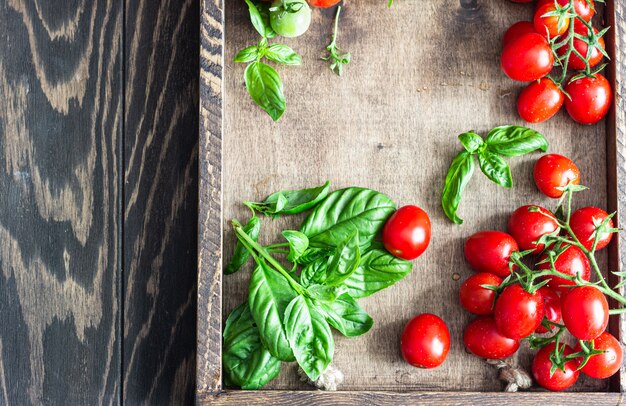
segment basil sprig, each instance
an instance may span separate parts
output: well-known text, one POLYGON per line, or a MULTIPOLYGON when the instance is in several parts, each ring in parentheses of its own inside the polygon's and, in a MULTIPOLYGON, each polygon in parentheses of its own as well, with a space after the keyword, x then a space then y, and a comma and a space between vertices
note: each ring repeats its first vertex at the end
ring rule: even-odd
POLYGON ((548 148, 548 143, 544 136, 532 129, 520 126, 509 125, 497 127, 489 131, 485 140, 473 131, 466 132, 457 136, 464 148, 451 162, 445 181, 441 199, 443 211, 450 220, 457 224, 462 224, 463 220, 456 214, 461 200, 462 193, 469 181, 474 171, 475 165, 474 157, 477 157, 481 171, 493 182, 506 188, 511 188, 513 184, 510 168, 503 157, 511 157, 524 155, 537 150, 546 152, 548 148))
POLYGON ((263 247, 258 242, 259 219, 255 214, 245 227, 234 219, 232 223, 238 239, 236 254, 232 259, 237 263, 225 269, 239 268, 250 255, 257 262, 250 281, 248 300, 232 312, 226 321, 223 359, 226 382, 247 389, 255 389, 263 386, 278 374, 281 362, 297 362, 311 380, 316 380, 333 360, 334 343, 331 327, 347 337, 360 336, 371 329, 373 320, 355 299, 368 296, 399 281, 412 271, 412 263, 395 257, 385 250, 381 243, 375 240, 386 220, 395 210, 396 204, 386 195, 370 189, 352 187, 329 193, 329 182, 321 186, 308 189, 276 192, 260 203, 243 202, 254 212, 258 211, 272 217, 312 210, 298 230, 284 230, 282 236, 288 241, 263 247), (280 263, 273 257, 277 254, 286 256, 280 263), (282 265, 288 262, 292 263, 288 268, 282 265))

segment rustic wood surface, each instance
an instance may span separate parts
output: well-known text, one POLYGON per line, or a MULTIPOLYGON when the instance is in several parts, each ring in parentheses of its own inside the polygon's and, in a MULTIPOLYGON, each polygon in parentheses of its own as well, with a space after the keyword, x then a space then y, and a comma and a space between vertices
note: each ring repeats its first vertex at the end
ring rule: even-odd
MULTIPOLYGON (((431 216, 434 237, 426 254, 416 261, 413 273, 395 286, 361 301, 376 322, 369 334, 352 340, 336 336, 335 365, 347 372, 343 390, 501 391, 493 369, 463 351, 462 330, 471 317, 457 305, 458 286, 472 272, 461 257, 463 239, 481 229, 505 229, 509 213, 522 204, 534 203, 552 207, 555 202, 539 197, 532 180, 532 165, 537 156, 510 159, 516 189, 504 191, 479 174, 475 175, 462 203, 460 214, 467 222, 456 227, 444 218, 439 206, 440 190, 449 161, 460 148, 455 135, 470 129, 485 133, 490 127, 509 123, 524 124, 516 114, 515 100, 522 86, 504 77, 498 66, 501 35, 512 22, 531 18, 532 8, 526 5, 486 1, 466 2, 422 2, 418 13, 411 2, 396 2, 390 11, 380 1, 350 2, 343 12, 338 45, 354 54, 341 79, 331 74, 319 56, 328 41, 333 17, 332 11, 314 11, 312 26, 304 38, 284 41, 303 55, 303 67, 278 67, 285 83, 288 108, 280 123, 274 124, 250 101, 243 86, 243 66, 232 63, 236 51, 259 40, 249 23, 246 7, 238 2, 225 3, 224 115, 223 140, 219 126, 201 128, 201 167, 207 168, 206 191, 201 184, 201 197, 219 200, 214 194, 222 184, 224 226, 234 217, 244 221, 249 214, 240 203, 243 199, 261 199, 275 190, 320 184, 328 178, 335 188, 358 184, 386 192, 401 205, 412 203, 425 208, 431 216), (451 352, 442 368, 425 371, 404 364, 396 348, 403 324, 414 314, 433 311, 448 321, 453 339, 451 352), (219 161, 223 141, 224 156, 219 161)), ((623 164, 623 109, 617 113, 617 140, 613 138, 611 125, 580 126, 572 122, 563 111, 549 122, 532 126, 547 136, 551 150, 571 157, 583 171, 583 183, 593 190, 577 196, 575 206, 612 207, 616 182, 621 183, 620 196, 623 200, 624 165, 615 173, 614 159, 623 164)), ((214 289, 200 292, 199 322, 205 321, 207 330, 199 332, 198 388, 201 394, 220 390, 219 359, 219 341, 202 341, 217 336, 214 318, 221 314, 223 321, 231 310, 246 297, 250 269, 220 281, 220 272, 206 266, 220 266, 220 237, 200 229, 200 284, 214 289), (222 293, 223 313, 214 298, 222 293)), ((288 218, 263 221, 261 242, 278 241, 280 229, 298 227, 301 218, 288 218)), ((204 10, 202 19, 212 27, 202 39, 203 51, 211 61, 217 61, 218 48, 207 46, 219 36, 219 17, 204 10)), ((295 376, 295 366, 291 363, 267 389, 307 389, 295 376)), ((581 378, 572 391, 607 391, 609 382, 581 378)), ((211 64, 204 87, 213 89, 211 102, 218 102, 219 68, 211 64)), ((231 256, 235 238, 230 228, 224 227, 224 258, 231 256)), ((515 361, 527 368, 532 354, 525 347, 515 361)), ((616 3, 617 33, 623 33, 623 6, 616 3)), ((599 258, 603 269, 607 269, 607 252, 599 258)), ((221 103, 209 117, 221 115, 221 103)), ((210 213, 220 215, 220 207, 211 206, 210 213)), ((624 105, 617 87, 618 106, 624 105)), ((623 62, 614 74, 619 80, 623 62)))
POLYGON ((196 63, 199 51, 199 1, 79 1, 0 0, 0 276, 0 405, 56 404, 60 405, 138 403, 161 404, 191 403, 194 395, 195 358, 196 258, 198 80, 196 63))

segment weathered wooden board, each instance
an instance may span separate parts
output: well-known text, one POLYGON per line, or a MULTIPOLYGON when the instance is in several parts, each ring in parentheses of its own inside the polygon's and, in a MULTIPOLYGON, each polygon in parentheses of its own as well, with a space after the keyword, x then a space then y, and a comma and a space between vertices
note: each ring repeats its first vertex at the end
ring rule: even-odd
MULTIPOLYGON (((232 63, 235 52, 259 40, 248 22, 247 8, 240 2, 225 2, 225 21, 223 99, 220 90, 219 50, 221 21, 214 2, 204 4, 201 68, 201 164, 201 209, 199 296, 198 391, 205 394, 220 391, 219 322, 246 297, 250 268, 233 276, 220 276, 222 236, 215 217, 223 216, 223 257, 229 259, 236 239, 228 226, 230 218, 245 220, 249 212, 239 203, 246 199, 261 199, 275 190, 318 185, 329 179, 335 188, 358 185, 381 190, 402 204, 417 204, 429 212, 433 225, 433 239, 427 253, 416 261, 413 273, 400 283, 361 302, 375 320, 374 328, 362 337, 347 339, 336 335, 335 364, 346 373, 345 391, 501 391, 493 370, 478 359, 464 353, 461 331, 471 318, 457 303, 458 287, 472 272, 462 258, 462 243, 467 236, 482 229, 505 229, 510 212, 521 205, 532 203, 553 207, 554 202, 540 196, 532 180, 532 166, 538 155, 510 159, 515 185, 513 190, 500 189, 478 173, 472 180, 460 209, 466 224, 456 227, 443 216, 439 201, 447 166, 460 147, 455 135, 471 129, 484 133, 495 125, 523 123, 516 114, 515 99, 523 85, 507 79, 499 68, 500 40, 505 29, 513 22, 531 17, 532 7, 508 2, 479 1, 477 7, 464 8, 455 0, 420 2, 396 2, 389 11, 381 1, 349 2, 342 15, 339 45, 354 56, 342 79, 332 75, 319 57, 328 41, 333 15, 328 11, 315 11, 311 28, 303 38, 285 41, 303 56, 304 66, 278 68, 284 81, 288 107, 280 123, 273 123, 250 101, 243 85, 243 66, 232 63), (420 370, 406 365, 398 352, 399 336, 406 321, 421 311, 437 313, 448 322, 453 339, 451 352, 443 366, 434 370, 420 370), (222 113, 223 100, 223 130, 217 119, 222 113), (219 190, 223 195, 223 205, 219 206, 219 190)), ((616 191, 619 179, 625 179, 622 166, 616 175, 615 156, 623 164, 623 109, 615 119, 608 117, 609 125, 582 126, 571 122, 564 111, 549 122, 532 126, 547 136, 551 151, 569 156, 578 164, 591 191, 578 195, 575 206, 593 205, 614 208, 618 197, 623 200, 623 185, 616 191)), ((280 229, 299 227, 300 217, 263 221, 261 242, 278 241, 280 229)), ((307 389, 295 376, 295 365, 290 365, 267 389, 307 389)), ((573 391, 607 391, 609 382, 581 378, 573 391)), ((619 34, 623 32, 623 6, 618 3, 607 8, 619 34)), ((527 367, 532 355, 524 348, 516 361, 527 367)), ((620 79, 622 63, 608 73, 620 79)), ((603 269, 608 265, 606 251, 600 258, 603 269)), ((617 258, 617 245, 613 246, 613 259, 617 258)), ((617 101, 623 88, 619 82, 617 101)))

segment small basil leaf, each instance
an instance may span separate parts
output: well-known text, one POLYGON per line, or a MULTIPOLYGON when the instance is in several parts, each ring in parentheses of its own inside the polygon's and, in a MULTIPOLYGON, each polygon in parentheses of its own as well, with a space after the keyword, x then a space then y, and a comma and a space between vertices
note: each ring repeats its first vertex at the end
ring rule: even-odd
POLYGON ((264 55, 268 59, 278 63, 289 65, 299 65, 303 62, 301 58, 293 49, 286 45, 282 44, 273 44, 266 49, 264 55))
POLYGON ((309 299, 299 295, 292 300, 285 311, 284 322, 294 355, 299 365, 310 379, 315 381, 332 361, 334 350, 334 343, 331 330, 323 315, 309 299))
POLYGON ((374 247, 369 251, 365 252, 362 257, 358 267, 344 282, 348 289, 348 293, 355 298, 359 298, 366 297, 390 286, 402 279, 412 271, 413 266, 412 262, 401 259, 392 255, 382 247, 374 247))
POLYGON ((330 189, 330 182, 327 181, 324 185, 313 188, 297 190, 289 190, 277 192, 270 195, 262 202, 244 202, 247 206, 268 216, 276 216, 286 214, 297 214, 305 211, 311 208, 327 196, 330 189))
POLYGON ((333 256, 332 256, 326 272, 324 283, 329 286, 337 286, 350 276, 356 269, 360 262, 359 236, 358 231, 354 231, 352 235, 350 236, 338 246, 333 256))
POLYGON ((372 318, 359 305, 348 293, 343 294, 334 301, 330 303, 321 303, 321 307, 325 314, 327 322, 345 336, 350 337, 360 336, 370 330, 374 322, 372 318))
POLYGON ((265 37, 266 25, 263 19, 259 10, 251 0, 245 0, 246 4, 248 5, 251 23, 255 29, 261 36, 265 37))
POLYGON ((262 2, 256 6, 260 14, 265 27, 265 39, 269 39, 273 38, 277 36, 276 32, 273 29, 270 22, 270 9, 272 6, 271 2, 268 3, 262 2))
POLYGON ((452 161, 445 180, 444 188, 442 194, 442 207, 446 216, 456 224, 462 224, 463 220, 457 215, 457 211, 461 198, 463 190, 467 185, 474 171, 474 162, 472 154, 466 151, 462 151, 452 161))
POLYGON ((282 212, 285 207, 287 206, 288 202, 287 198, 280 192, 279 192, 276 197, 275 207, 274 214, 282 212))
POLYGON ((487 149, 492 152, 505 156, 518 156, 530 153, 536 150, 540 150, 546 152, 548 148, 548 143, 544 136, 532 129, 520 126, 514 126, 510 125, 497 127, 491 130, 488 134, 486 139, 487 149))
POLYGON ((323 283, 326 277, 326 271, 328 267, 328 263, 329 261, 327 257, 320 257, 312 262, 305 266, 300 275, 300 282, 305 288, 314 284, 319 284, 323 283))
POLYGON ((478 150, 484 143, 482 137, 481 137, 473 131, 463 133, 458 136, 460 141, 464 147, 468 152, 472 153, 478 150))
POLYGON ((298 231, 292 230, 284 230, 282 233, 283 237, 288 241, 289 245, 289 253, 287 259, 292 262, 296 262, 304 253, 307 250, 309 242, 307 236, 302 233, 298 231))
MULTIPOLYGON (((236 272, 245 264, 249 257, 250 253, 238 239, 231 260, 224 271, 224 274, 232 274, 236 272)), ((251 238, 255 241, 257 241, 259 236, 261 224, 259 217, 253 216, 243 228, 243 231, 251 238)))
POLYGON ((226 321, 223 334, 224 342, 222 357, 225 375, 225 381, 229 385, 235 385, 245 389, 259 389, 279 374, 281 362, 270 354, 268 350, 261 343, 259 332, 254 322, 247 301, 233 310, 226 321))
POLYGON ((296 262, 302 265, 308 265, 317 260, 321 258, 328 259, 332 255, 333 251, 332 249, 324 248, 312 248, 310 246, 296 262))
POLYGON ((249 304, 252 315, 257 325, 264 345, 274 357, 284 361, 293 361, 294 357, 282 322, 285 309, 291 300, 297 295, 285 277, 271 268, 262 258, 252 274, 249 289, 249 304))
POLYGON ((251 97, 257 105, 267 112, 274 121, 277 121, 285 111, 286 105, 283 89, 283 85, 279 75, 274 68, 261 62, 255 61, 247 66, 244 73, 246 87, 251 97))
POLYGON ((257 58, 259 54, 257 46, 250 46, 238 52, 234 59, 234 62, 242 63, 254 61, 257 58))
POLYGON ((340 296, 346 292, 346 286, 331 286, 316 284, 307 287, 307 292, 309 296, 313 299, 318 300, 324 302, 331 302, 336 300, 340 296))
POLYGON ((513 183, 510 168, 506 161, 500 156, 487 150, 484 150, 478 154, 479 165, 483 173, 492 181, 506 188, 511 188, 513 183))

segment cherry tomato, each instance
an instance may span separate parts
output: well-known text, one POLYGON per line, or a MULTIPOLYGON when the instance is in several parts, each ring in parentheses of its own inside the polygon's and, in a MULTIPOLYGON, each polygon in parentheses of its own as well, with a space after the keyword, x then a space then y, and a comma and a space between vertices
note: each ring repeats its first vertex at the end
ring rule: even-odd
POLYGON ((559 18, 556 16, 543 16, 547 13, 555 11, 556 7, 554 3, 550 4, 549 3, 541 6, 535 12, 533 22, 535 31, 540 34, 552 38, 561 35, 566 32, 569 26, 569 19, 564 20, 560 27, 558 23, 559 18))
MULTIPOLYGON (((587 3, 587 0, 574 0, 574 9, 577 14, 587 21, 590 21, 593 16, 595 12, 594 2, 593 0, 589 0, 590 4, 587 3)), ((554 0, 540 0, 537 2, 536 9, 537 9, 547 4, 554 4, 554 0)), ((568 4, 569 0, 557 0, 557 2, 560 6, 564 6, 568 4)))
POLYGON ((519 250, 517 242, 509 234, 498 231, 483 231, 474 234, 468 238, 464 246, 464 253, 468 262, 473 269, 480 272, 488 272, 503 277, 510 275, 509 262, 509 258, 512 252, 519 250))
POLYGON ((533 33, 535 32, 533 23, 529 21, 520 21, 515 23, 508 28, 503 37, 503 45, 505 46, 511 42, 512 40, 516 39, 521 36, 528 33, 533 33))
POLYGON ((602 292, 593 286, 580 286, 572 289, 563 296, 561 300, 561 306, 563 321, 569 332, 575 337, 581 340, 592 340, 599 336, 605 329, 608 323, 608 303, 606 298, 602 292))
MULTIPOLYGON (((564 364, 564 371, 558 368, 551 374, 552 362, 549 356, 555 348, 555 343, 551 343, 540 349, 535 356, 532 365, 532 372, 536 382, 544 388, 553 391, 560 391, 568 388, 574 384, 577 380, 580 372, 577 370, 578 364, 575 360, 570 360, 564 364)), ((564 344, 560 344, 566 346, 562 354, 568 355, 574 352, 571 347, 564 344)))
POLYGON ((519 95, 517 104, 518 108, 518 112, 521 118, 528 122, 537 123, 545 121, 554 116, 562 106, 564 102, 564 94, 552 80, 543 78, 529 84, 519 95))
MULTIPOLYGON (((593 340, 593 349, 606 351, 603 353, 592 356, 581 370, 585 374, 593 378, 600 379, 604 379, 613 375, 619 370, 622 363, 623 355, 622 349, 620 343, 614 336, 604 331, 600 336, 593 340)), ((578 342, 574 349, 575 353, 581 351, 581 347, 578 342)))
POLYGON ((388 251, 395 256, 403 259, 410 260, 417 258, 425 251, 429 244, 431 235, 431 225, 430 220, 426 212, 419 207, 408 205, 400 208, 387 220, 383 228, 382 235, 383 244, 388 251))
POLYGON ((401 337, 400 343, 402 355, 407 362, 412 365, 421 368, 434 368, 443 363, 448 353, 450 346, 450 336, 449 331, 444 321, 436 315, 430 314, 421 314, 412 319, 406 326, 401 337))
MULTIPOLYGON (((579 209, 572 214, 570 220, 570 225, 575 235, 583 246, 588 249, 591 249, 596 235, 596 227, 602 223, 608 216, 608 213, 599 208, 593 207, 586 207, 579 209)), ((607 246, 610 242, 612 238, 612 233, 603 232, 599 237, 595 250, 599 250, 607 246)), ((613 228, 613 222, 611 218, 606 225, 610 228, 613 228)))
POLYGON ((466 328, 464 332, 463 340, 466 347, 470 352, 479 357, 490 359, 499 359, 506 358, 514 354, 519 349, 519 341, 506 337, 499 332, 492 317, 484 316, 472 321, 466 328))
POLYGON ((499 286, 502 282, 502 278, 493 274, 487 273, 478 273, 468 278, 461 286, 459 293, 461 305, 468 311, 475 314, 482 315, 492 314, 496 295, 494 290, 483 287, 485 285, 499 286))
MULTIPOLYGON (((556 291, 546 286, 544 286, 539 289, 544 301, 544 317, 549 321, 555 323, 559 323, 561 320, 561 311, 560 298, 556 291)), ((552 326, 549 330, 541 325, 534 331, 541 334, 546 333, 554 329, 552 326)))
POLYGON ((494 318, 499 332, 505 336, 514 339, 520 339, 526 337, 536 330, 543 318, 544 314, 544 300, 540 292, 530 293, 525 291, 520 284, 513 284, 504 289, 496 301, 494 312, 494 318))
MULTIPOLYGON (((603 37, 598 38, 598 45, 593 47, 591 54, 588 60, 590 67, 593 67, 599 64, 603 58, 603 55, 598 48, 598 46, 605 50, 605 43, 603 37)), ((568 65, 571 69, 582 70, 586 68, 585 62, 579 56, 574 53, 571 53, 569 58, 568 65)), ((573 46, 580 54, 586 57, 588 50, 588 44, 579 38, 575 37, 573 40, 573 46)), ((575 32, 580 35, 584 36, 588 36, 588 28, 580 23, 575 25, 575 32)), ((558 53, 562 55, 566 53, 568 48, 566 45, 558 49, 558 53)), ((594 28, 594 32, 597 34, 598 30, 594 28)))
POLYGON ((307 0, 310 6, 320 8, 328 8, 333 6, 337 4, 341 0, 307 0))
POLYGON ((581 124, 594 124, 602 120, 607 113, 612 103, 612 92, 610 84, 605 77, 598 73, 593 77, 584 77, 573 81, 567 84, 564 91, 571 96, 571 99, 566 98, 565 103, 566 109, 573 120, 581 124))
POLYGON ((558 189, 565 187, 569 183, 580 184, 580 173, 578 167, 569 159, 561 155, 555 154, 548 154, 541 157, 536 163, 534 167, 534 179, 537 186, 540 191, 547 196, 553 198, 560 198, 563 194, 563 190, 558 189))
POLYGON ((558 229, 558 225, 556 219, 552 213, 546 209, 539 206, 531 205, 519 207, 509 218, 508 227, 509 232, 517 242, 519 246, 522 250, 534 249, 534 253, 540 253, 544 248, 544 244, 536 244, 535 242, 542 236, 553 232, 558 229), (532 211, 531 208, 535 208, 539 211, 532 211))
POLYGON ((278 34, 285 37, 296 37, 302 35, 308 30, 311 20, 311 10, 307 3, 303 0, 286 0, 286 4, 294 4, 294 7, 299 7, 298 11, 292 12, 287 12, 281 8, 282 3, 281 0, 277 0, 272 3, 272 7, 277 9, 274 11, 270 11, 270 24, 273 30, 278 34))
POLYGON ((536 33, 528 33, 513 40, 504 47, 501 57, 501 68, 511 79, 521 81, 532 81, 543 77, 549 73, 553 66, 554 59, 552 51, 545 37, 536 33))
MULTIPOLYGON (((591 276, 590 269, 590 264, 588 259, 581 249, 575 246, 569 246, 555 259, 555 269, 564 274, 572 276, 580 275, 582 280, 589 281, 591 276)), ((547 286, 564 295, 569 290, 568 286, 575 286, 576 282, 559 277, 551 276, 547 286)), ((549 262, 538 264, 537 268, 540 270, 549 270, 551 266, 549 262)), ((538 260, 541 262, 547 259, 547 255, 543 254, 538 260)))

